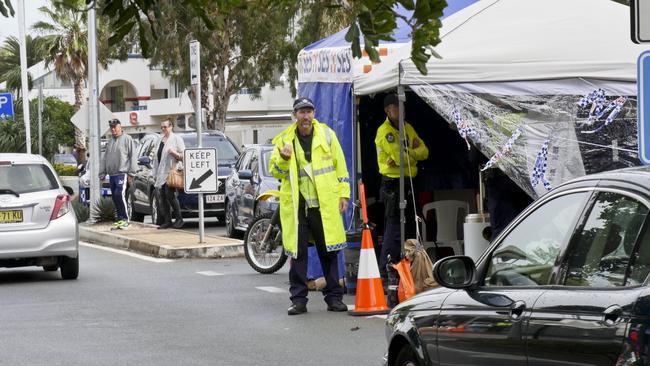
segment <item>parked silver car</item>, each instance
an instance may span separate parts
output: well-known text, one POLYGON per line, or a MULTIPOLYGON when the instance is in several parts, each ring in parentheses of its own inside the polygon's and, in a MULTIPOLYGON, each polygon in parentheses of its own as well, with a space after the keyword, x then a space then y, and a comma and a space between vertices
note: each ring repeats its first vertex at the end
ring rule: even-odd
POLYGON ((77 220, 71 204, 71 189, 62 185, 50 163, 40 155, 0 153, 0 267, 42 266, 45 271, 55 271, 60 268, 62 279, 77 279, 79 270, 79 237, 77 220))

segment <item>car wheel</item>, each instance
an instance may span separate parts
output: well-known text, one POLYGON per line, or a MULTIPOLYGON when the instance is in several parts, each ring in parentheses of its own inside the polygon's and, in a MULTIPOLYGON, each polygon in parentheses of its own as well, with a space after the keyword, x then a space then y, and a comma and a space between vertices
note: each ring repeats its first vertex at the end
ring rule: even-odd
POLYGON ((398 354, 396 360, 394 364, 396 366, 419 366, 416 356, 411 347, 407 345, 402 348, 398 354))
POLYGON ((145 214, 135 211, 134 196, 131 194, 127 203, 127 207, 128 215, 131 220, 132 221, 139 222, 143 222, 145 214))
POLYGON ((225 211, 225 219, 226 235, 231 238, 235 238, 238 234, 237 230, 235 229, 234 218, 232 211, 231 204, 228 202, 226 202, 225 211))
POLYGON ((77 279, 79 272, 79 257, 75 258, 63 257, 61 261, 60 268, 62 278, 66 280, 77 279))
POLYGON ((55 271, 58 270, 59 266, 57 265, 45 265, 47 266, 43 266, 44 271, 49 272, 55 271))

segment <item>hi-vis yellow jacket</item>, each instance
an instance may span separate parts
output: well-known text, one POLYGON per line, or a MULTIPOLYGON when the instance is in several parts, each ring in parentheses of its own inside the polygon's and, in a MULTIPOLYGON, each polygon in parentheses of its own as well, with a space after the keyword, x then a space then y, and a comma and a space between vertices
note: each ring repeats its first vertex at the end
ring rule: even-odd
MULTIPOLYGON (((378 128, 375 141, 377 152, 377 160, 380 174, 390 178, 400 178, 400 173, 399 130, 392 125, 387 117, 383 124, 378 128), (394 162, 395 166, 391 166, 387 163, 390 158, 394 162)), ((405 122, 404 124, 407 143, 406 149, 408 152, 408 161, 406 161, 407 157, 406 152, 404 155, 405 159, 404 166, 404 173, 406 177, 415 177, 417 174, 417 161, 426 160, 429 153, 428 149, 424 143, 419 137, 411 125, 405 122), (414 138, 419 140, 419 146, 416 148, 412 148, 414 138)))
MULTIPOLYGON (((326 246, 328 251, 343 249, 347 245, 342 216, 339 210, 340 198, 350 198, 349 176, 344 156, 339 142, 334 133, 328 126, 312 119, 313 131, 311 169, 307 169, 316 188, 325 237, 326 246)), ((283 244, 286 254, 295 258, 298 254, 298 234, 299 176, 306 174, 305 167, 301 165, 302 174, 298 169, 296 153, 302 154, 302 149, 297 148, 300 143, 296 137, 297 124, 294 123, 273 139, 274 149, 269 164, 269 170, 274 177, 281 179, 280 212, 283 244), (291 144, 295 147, 290 160, 284 160, 279 152, 286 143, 291 144)), ((300 161, 305 161, 303 156, 300 161)))

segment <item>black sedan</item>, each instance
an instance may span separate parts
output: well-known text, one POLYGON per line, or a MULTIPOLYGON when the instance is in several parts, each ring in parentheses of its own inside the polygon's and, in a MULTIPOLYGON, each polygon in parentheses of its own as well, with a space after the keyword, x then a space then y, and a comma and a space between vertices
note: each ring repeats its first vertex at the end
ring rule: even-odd
POLYGON ((434 276, 441 286, 401 303, 391 311, 387 319, 388 351, 384 359, 387 365, 646 365, 650 362, 650 230, 648 216, 650 208, 650 168, 643 167, 609 172, 584 177, 562 185, 534 202, 499 235, 475 264, 469 257, 460 256, 443 258, 434 265, 434 276))
POLYGON ((246 147, 226 181, 226 230, 228 236, 233 237, 246 230, 248 226, 255 216, 271 211, 277 207, 277 201, 273 199, 257 202, 258 195, 270 189, 278 189, 280 184, 279 180, 271 175, 268 169, 268 165, 274 145, 251 145, 246 147))
MULTIPOLYGON (((154 224, 161 224, 159 205, 155 197, 154 180, 151 174, 152 161, 155 148, 160 138, 158 134, 151 134, 142 139, 138 152, 138 171, 135 176, 129 196, 128 204, 132 220, 142 222, 145 215, 150 214, 154 224)), ((218 163, 218 192, 214 194, 204 194, 204 216, 216 216, 220 221, 224 221, 225 213, 225 180, 240 155, 239 150, 227 136, 217 130, 202 133, 202 147, 214 147, 217 151, 218 163)), ((187 194, 180 188, 178 197, 183 217, 198 217, 198 194, 187 194)), ((197 147, 197 133, 177 133, 183 138, 186 148, 197 147)))

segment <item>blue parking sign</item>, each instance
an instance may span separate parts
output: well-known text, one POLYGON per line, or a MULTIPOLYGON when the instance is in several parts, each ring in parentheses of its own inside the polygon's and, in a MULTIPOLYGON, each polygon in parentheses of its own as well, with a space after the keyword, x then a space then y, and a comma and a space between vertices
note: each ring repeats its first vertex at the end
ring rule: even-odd
POLYGON ((14 114, 13 107, 13 103, 12 94, 10 93, 0 93, 0 120, 5 119, 12 118, 14 114))
POLYGON ((637 68, 637 117, 638 139, 638 146, 639 158, 644 165, 650 165, 650 51, 645 51, 638 57, 637 68))

